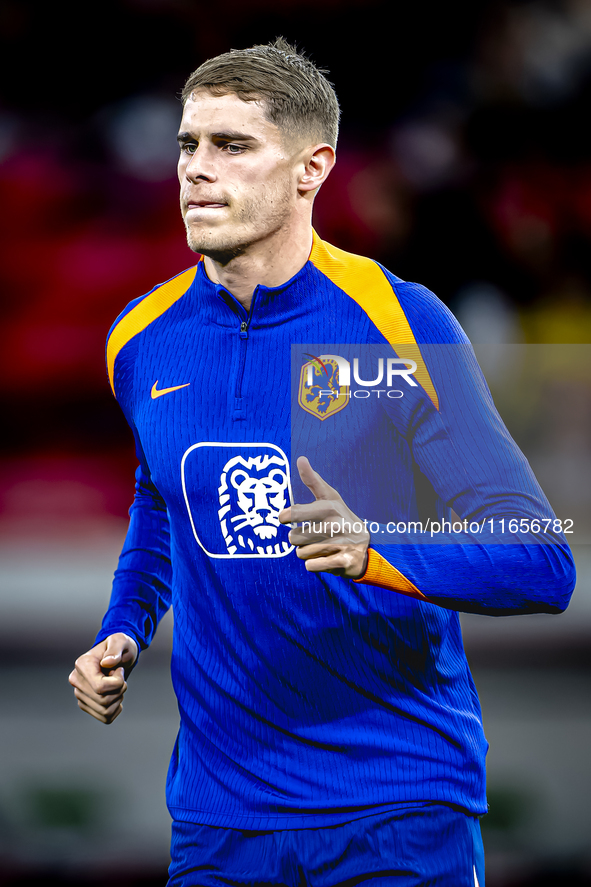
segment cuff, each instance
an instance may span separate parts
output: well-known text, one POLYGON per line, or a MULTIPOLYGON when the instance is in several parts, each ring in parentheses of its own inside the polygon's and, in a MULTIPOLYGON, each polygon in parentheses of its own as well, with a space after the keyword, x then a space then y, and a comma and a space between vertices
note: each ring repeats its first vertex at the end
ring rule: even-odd
POLYGON ((369 584, 395 591, 402 594, 423 600, 428 600, 416 586, 372 548, 367 548, 368 559, 366 571, 361 577, 352 581, 363 584, 369 584))

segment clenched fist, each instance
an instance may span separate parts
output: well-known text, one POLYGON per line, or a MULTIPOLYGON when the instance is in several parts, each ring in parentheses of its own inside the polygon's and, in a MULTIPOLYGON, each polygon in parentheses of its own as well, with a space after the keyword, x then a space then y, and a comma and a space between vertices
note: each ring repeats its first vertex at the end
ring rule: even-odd
POLYGON ((126 678, 138 656, 138 647, 136 642, 126 634, 118 633, 109 636, 76 660, 75 667, 69 676, 69 682, 73 687, 80 708, 101 722, 109 724, 121 713, 123 696, 127 688, 126 678))

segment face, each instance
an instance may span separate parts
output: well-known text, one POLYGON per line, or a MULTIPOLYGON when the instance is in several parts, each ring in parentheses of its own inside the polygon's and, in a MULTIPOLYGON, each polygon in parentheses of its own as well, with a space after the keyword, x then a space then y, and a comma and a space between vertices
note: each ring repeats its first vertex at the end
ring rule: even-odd
POLYGON ((213 96, 205 90, 194 92, 185 105, 179 133, 180 157, 178 167, 181 209, 187 232, 188 243, 191 249, 224 263, 246 252, 251 245, 270 238, 289 225, 297 201, 298 152, 284 143, 279 129, 265 118, 263 106, 257 102, 244 102, 235 95, 213 96))

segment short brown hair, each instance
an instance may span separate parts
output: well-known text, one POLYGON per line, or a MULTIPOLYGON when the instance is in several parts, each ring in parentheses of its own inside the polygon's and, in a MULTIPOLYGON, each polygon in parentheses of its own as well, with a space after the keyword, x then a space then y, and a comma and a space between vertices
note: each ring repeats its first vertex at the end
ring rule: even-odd
POLYGON ((194 90, 204 89, 215 95, 235 94, 244 101, 263 101, 266 106, 266 118, 291 136, 302 134, 336 147, 340 112, 337 98, 332 86, 325 76, 326 71, 317 67, 294 47, 280 37, 272 43, 241 50, 233 50, 206 61, 190 75, 182 91, 181 98, 184 106, 194 90))

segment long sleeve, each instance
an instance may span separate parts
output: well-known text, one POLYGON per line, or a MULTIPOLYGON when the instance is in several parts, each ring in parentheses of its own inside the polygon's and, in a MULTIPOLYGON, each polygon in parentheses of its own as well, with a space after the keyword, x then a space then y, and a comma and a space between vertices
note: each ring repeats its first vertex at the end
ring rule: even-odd
POLYGON ((357 581, 410 595, 452 610, 489 615, 516 615, 530 613, 557 613, 566 610, 575 585, 575 568, 568 545, 559 543, 505 544, 494 542, 477 543, 458 533, 457 542, 440 545, 423 545, 416 543, 390 545, 377 543, 371 545, 366 573, 357 581))
POLYGON ((133 433, 139 465, 137 469, 134 500, 129 512, 130 523, 114 577, 110 602, 95 643, 116 632, 123 632, 133 637, 141 650, 150 645, 159 621, 171 605, 172 568, 171 564, 169 516, 165 502, 154 484, 133 416, 133 353, 128 363, 122 359, 116 363, 113 388, 120 406, 133 433))
POLYGON ((170 606, 172 571, 170 559, 170 530, 166 506, 140 463, 136 473, 136 484, 134 501, 130 509, 130 524, 114 577, 110 604, 95 643, 116 632, 123 632, 133 637, 141 649, 145 649, 151 642, 159 621, 170 606))
POLYGON ((453 610, 498 615, 540 612, 560 612, 566 608, 575 585, 575 570, 572 556, 561 528, 526 459, 509 434, 498 413, 470 344, 464 340, 420 347, 439 398, 437 406, 421 391, 413 398, 407 398, 406 412, 393 418, 410 443, 414 463, 431 484, 446 515, 453 511, 461 518, 467 531, 453 532, 451 519, 447 525, 441 520, 422 521, 422 533, 415 524, 410 531, 381 532, 372 539, 366 574, 358 581, 410 594, 453 610))

